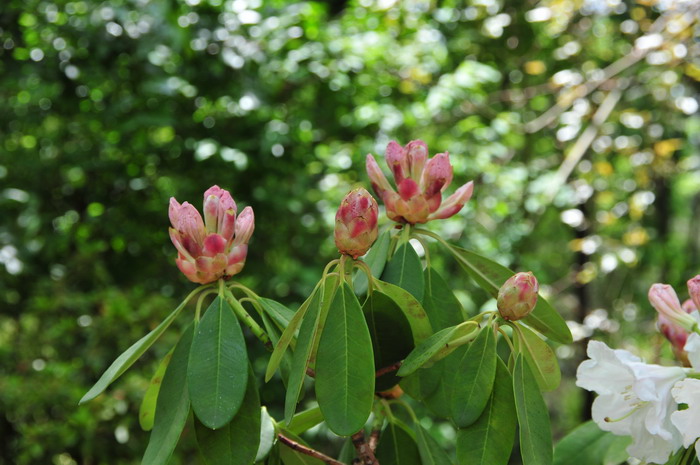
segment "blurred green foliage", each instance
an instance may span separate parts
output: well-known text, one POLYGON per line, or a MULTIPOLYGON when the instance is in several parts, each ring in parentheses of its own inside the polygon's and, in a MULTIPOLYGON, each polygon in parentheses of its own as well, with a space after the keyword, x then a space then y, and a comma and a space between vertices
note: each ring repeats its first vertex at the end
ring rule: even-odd
MULTIPOLYGON (((176 342, 177 331, 170 331, 140 363, 97 400, 78 408, 77 401, 115 356, 155 325, 193 287, 177 271, 167 231, 168 197, 199 203, 203 191, 214 183, 230 190, 240 205, 254 206, 257 226, 241 280, 261 294, 294 305, 303 299, 335 251, 330 233, 336 205, 351 186, 368 182, 363 170, 365 153, 382 154, 387 141, 423 138, 434 153, 449 150, 458 183, 476 180, 475 196, 461 214, 433 226, 456 242, 520 270, 533 270, 578 337, 608 337, 618 346, 631 345, 650 359, 671 356, 653 327, 653 313, 644 296, 651 282, 664 281, 679 286, 700 270, 700 119, 697 115, 700 72, 697 8, 692 2, 595 0, 345 1, 293 3, 281 0, 93 1, 4 0, 0 14, 0 320, 0 464, 138 464, 148 436, 138 428, 137 407, 157 362, 176 342)), ((558 348, 566 380, 548 399, 557 436, 586 417, 585 396, 573 386, 572 375, 582 355, 582 345, 558 348)), ((436 258, 470 312, 487 302, 451 261, 436 258)), ((278 412, 283 389, 273 383, 262 388, 263 402, 278 412)), ((197 461, 189 431, 173 463, 197 461)), ((434 424, 449 448, 451 428, 434 424)), ((267 355, 257 352, 256 370, 262 372, 267 355)))

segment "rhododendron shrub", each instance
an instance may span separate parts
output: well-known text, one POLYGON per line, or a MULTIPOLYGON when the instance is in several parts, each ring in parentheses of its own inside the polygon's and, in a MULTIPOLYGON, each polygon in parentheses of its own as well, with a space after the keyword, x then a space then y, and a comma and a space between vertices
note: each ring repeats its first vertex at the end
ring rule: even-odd
MULTIPOLYGON (((196 287, 162 323, 120 355, 82 399, 81 404, 101 395, 164 333, 178 316, 192 321, 160 365, 144 395, 139 421, 151 437, 142 462, 149 465, 166 464, 189 423, 206 464, 398 464, 507 464, 517 443, 521 462, 526 465, 550 465, 555 459, 549 417, 542 393, 557 388, 561 377, 552 344, 568 344, 573 340, 567 326, 556 310, 538 292, 540 286, 533 272, 516 273, 477 252, 460 248, 422 225, 458 214, 471 198, 475 185, 470 181, 448 195, 453 173, 448 153, 430 154, 427 145, 419 139, 404 145, 391 141, 385 154, 393 186, 373 156, 368 154, 366 166, 372 186, 388 216, 379 218, 379 204, 364 187, 353 189, 342 201, 336 214, 334 240, 340 254, 319 271, 319 281, 299 308, 291 309, 235 281, 244 267, 254 228, 253 208, 240 210, 229 192, 215 185, 204 193, 202 215, 193 204, 171 200, 169 213, 176 265, 196 287), (433 266, 429 257, 441 252, 457 261, 464 271, 463 280, 471 279, 494 299, 480 314, 468 316, 445 278, 433 266), (251 340, 270 351, 264 381, 283 385, 286 395, 280 416, 272 417, 261 400, 256 369, 248 358, 251 340), (455 458, 438 445, 413 407, 420 403, 434 420, 449 421, 458 429, 455 458), (346 443, 338 457, 331 457, 305 442, 299 435, 321 423, 346 443), (413 245, 417 241, 429 252, 421 259, 413 245), (246 331, 255 336, 246 341, 246 331)), ((651 376, 641 362, 630 355, 610 355, 606 347, 594 347, 612 372, 626 373, 623 382, 664 391, 658 399, 646 391, 633 398, 645 403, 635 415, 642 416, 665 409, 663 419, 648 424, 643 440, 674 441, 672 448, 689 442, 692 435, 677 434, 675 423, 694 426, 697 422, 687 414, 673 417, 673 401, 694 396, 696 384, 673 384, 687 378, 685 369, 655 368, 651 376)), ((610 416, 618 413, 614 391, 598 403, 611 408, 610 416)), ((614 433, 630 434, 636 422, 619 423, 614 433)), ((598 390, 594 377, 582 387, 598 390)), ((689 411, 699 407, 689 402, 689 411)))

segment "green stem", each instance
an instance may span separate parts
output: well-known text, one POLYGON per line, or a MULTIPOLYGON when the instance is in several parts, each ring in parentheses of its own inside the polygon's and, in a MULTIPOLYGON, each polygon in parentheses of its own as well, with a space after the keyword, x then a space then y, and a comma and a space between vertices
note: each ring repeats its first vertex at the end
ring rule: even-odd
POLYGON ((251 299, 256 299, 260 297, 256 294, 256 293, 246 286, 238 282, 234 282, 230 284, 229 283, 228 288, 229 290, 235 288, 239 289, 244 292, 247 296, 253 298, 251 299))
POLYGON ((374 283, 374 278, 371 270, 368 265, 364 262, 360 260, 354 260, 353 266, 358 268, 363 271, 366 275, 368 280, 368 296, 372 293, 375 286, 374 283))
POLYGON ((405 409, 408 413, 411 418, 414 422, 419 424, 420 423, 415 413, 411 407, 406 402, 401 399, 395 399, 388 401, 389 404, 393 403, 399 405, 405 409))
POLYGON ((430 268, 430 254, 426 243, 423 239, 423 238, 416 234, 412 234, 411 237, 416 239, 420 243, 423 248, 427 267, 430 268))
POLYGON ((205 297, 208 297, 206 296, 219 292, 216 290, 211 289, 204 292, 199 296, 196 306, 195 317, 195 322, 199 323, 201 312, 201 308, 205 297))
POLYGON ((380 403, 381 402, 385 412, 386 416, 390 422, 393 422, 394 418, 393 413, 392 415, 391 408, 389 402, 385 399, 380 399, 380 403))
POLYGON ((504 330, 503 330, 501 326, 496 325, 497 330, 504 338, 507 342, 510 348, 513 353, 516 353, 514 346, 510 338, 504 330))
POLYGON ((247 312, 240 303, 234 296, 230 290, 225 293, 226 300, 231 306, 234 312, 240 321, 247 326, 260 342, 270 351, 273 349, 272 344, 267 334, 247 312))

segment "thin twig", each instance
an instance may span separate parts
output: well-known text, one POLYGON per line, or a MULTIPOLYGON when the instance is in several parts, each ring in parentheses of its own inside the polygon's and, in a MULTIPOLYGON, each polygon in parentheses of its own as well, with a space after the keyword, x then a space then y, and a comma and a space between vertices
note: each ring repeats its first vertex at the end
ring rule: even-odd
POLYGON ((357 454, 361 461, 362 465, 380 465, 376 458, 373 451, 370 446, 366 441, 365 434, 363 430, 362 430, 352 435, 352 443, 356 450, 357 454))
POLYGON ((280 433, 278 436, 278 440, 285 445, 290 448, 303 454, 313 457, 322 461, 330 465, 346 465, 341 462, 326 455, 320 452, 303 445, 287 437, 280 433))
POLYGON ((393 372, 397 370, 401 367, 402 363, 402 361, 400 361, 386 367, 384 367, 376 371, 375 376, 377 378, 385 374, 393 372))

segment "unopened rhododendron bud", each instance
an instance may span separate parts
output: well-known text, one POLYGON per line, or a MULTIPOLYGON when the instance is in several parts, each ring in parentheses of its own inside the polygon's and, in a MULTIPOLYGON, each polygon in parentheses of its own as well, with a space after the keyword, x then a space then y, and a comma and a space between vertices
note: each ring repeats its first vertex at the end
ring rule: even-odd
POLYGON ((692 301, 696 309, 700 310, 700 275, 696 275, 696 276, 687 281, 687 285, 690 298, 692 301))
POLYGON ((386 207, 387 215, 393 221, 412 224, 423 223, 435 219, 444 219, 456 214, 471 197, 473 190, 473 181, 463 185, 453 194, 443 201, 443 193, 452 182, 453 172, 448 153, 440 153, 428 160, 428 146, 421 140, 415 140, 402 147, 394 140, 389 143, 386 150, 386 161, 392 172, 397 190, 393 189, 372 155, 368 154, 366 160, 366 168, 374 190, 383 201, 386 207))
POLYGON ((378 206, 376 200, 363 188, 357 188, 348 193, 343 200, 336 214, 335 227, 335 243, 341 253, 349 255, 355 258, 365 254, 377 238, 378 232, 377 224, 378 212, 378 206))
POLYGON ((527 316, 535 307, 537 300, 539 287, 538 282, 532 272, 521 272, 514 275, 506 281, 500 289, 498 294, 497 305, 499 313, 504 319, 512 321, 519 320, 527 316))
MULTIPOLYGON (((684 349, 689 335, 689 330, 679 324, 675 322, 660 310, 658 314, 657 326, 659 330, 667 339, 671 343, 674 354, 679 361, 685 366, 690 366, 687 353, 684 349)), ((693 299, 699 300, 697 294, 700 283, 700 275, 688 281, 688 288, 691 298, 684 301, 680 308, 682 312, 692 316, 698 309, 693 299)), ((660 287, 655 290, 653 286, 650 290, 650 302, 652 290, 654 290, 655 299, 662 310, 667 308, 662 302, 670 302, 671 308, 675 308, 676 301, 674 299, 675 293, 672 289, 668 290, 671 286, 665 287, 659 284, 660 287), (657 294, 670 292, 674 293, 665 299, 661 300, 657 294)), ((696 317, 693 317, 693 322, 697 321, 696 317)), ((652 305, 656 306, 652 300, 652 305)))
POLYGON ((652 285, 649 291, 648 296, 650 302, 660 315, 664 317, 667 324, 670 323, 687 332, 691 331, 697 324, 696 320, 683 309, 675 291, 670 285, 657 283, 652 285))
POLYGON ((169 216, 172 226, 169 230, 171 239, 178 251, 177 266, 190 281, 202 284, 213 282, 220 278, 228 278, 240 272, 245 264, 249 240, 254 230, 254 215, 251 207, 246 207, 237 218, 236 204, 229 192, 214 185, 204 193, 204 221, 195 207, 187 202, 179 204, 174 197, 170 199, 169 216))

